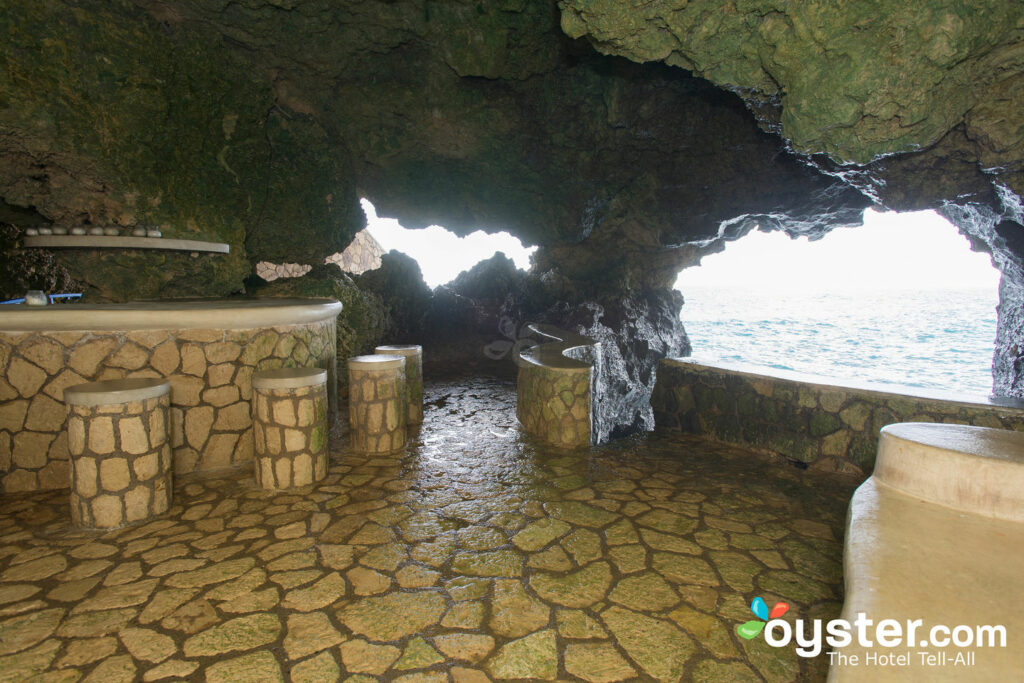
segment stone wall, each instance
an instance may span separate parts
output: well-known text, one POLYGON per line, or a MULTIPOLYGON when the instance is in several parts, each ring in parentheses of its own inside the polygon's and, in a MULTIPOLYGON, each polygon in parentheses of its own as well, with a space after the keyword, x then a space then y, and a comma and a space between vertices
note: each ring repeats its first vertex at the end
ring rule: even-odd
POLYGON ((703 435, 721 442, 741 445, 808 465, 814 469, 869 474, 873 468, 880 427, 897 422, 945 422, 1024 431, 1024 402, 1009 400, 992 401, 920 396, 871 389, 836 386, 818 382, 812 377, 762 375, 737 367, 703 365, 688 359, 666 359, 661 363, 651 401, 657 427, 703 435))
POLYGON ((16 333, 0 332, 0 490, 6 492, 60 488, 69 486, 68 450, 63 392, 68 386, 94 381, 130 377, 168 377, 171 383, 171 439, 175 474, 228 466, 253 460, 250 405, 252 373, 258 369, 291 366, 328 368, 329 384, 335 381, 336 338, 334 320, 313 323, 251 329, 222 330, 210 329, 16 333))

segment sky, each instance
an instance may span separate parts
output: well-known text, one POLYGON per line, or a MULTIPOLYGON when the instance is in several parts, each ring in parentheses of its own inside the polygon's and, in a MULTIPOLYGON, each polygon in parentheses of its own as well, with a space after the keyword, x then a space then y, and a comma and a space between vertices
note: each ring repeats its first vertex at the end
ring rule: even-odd
MULTIPOLYGON (((971 251, 968 241, 948 221, 932 211, 900 213, 866 210, 863 226, 836 229, 814 243, 804 238, 793 240, 782 233, 753 231, 737 241, 728 243, 725 251, 705 257, 700 266, 683 270, 675 286, 685 292, 688 287, 713 286, 758 287, 764 289, 845 289, 883 289, 998 288, 999 274, 986 254, 971 251)), ((535 247, 527 248, 506 232, 487 234, 479 230, 462 239, 438 225, 417 231, 402 228, 396 219, 378 217, 370 201, 363 200, 370 232, 386 250, 397 249, 418 261, 430 288, 449 282, 464 270, 502 250, 519 268, 528 269, 535 247)))
POLYGON ((372 204, 363 198, 362 205, 367 215, 369 232, 381 245, 385 251, 396 250, 407 254, 418 262, 427 285, 432 288, 450 282, 461 272, 500 251, 513 260, 519 269, 528 269, 530 265, 529 257, 537 247, 525 248, 518 239, 506 232, 490 234, 478 230, 462 239, 440 226, 433 226, 423 229, 404 229, 396 219, 378 217, 372 204))
POLYGON ((805 238, 791 239, 781 232, 766 233, 755 231, 727 245, 724 251, 704 258, 700 266, 684 269, 675 286, 684 292, 692 286, 755 286, 765 289, 820 289, 823 283, 831 289, 888 289, 998 288, 999 275, 988 255, 971 251, 969 243, 951 223, 932 211, 899 213, 891 212, 882 213, 869 209, 865 213, 863 226, 835 229, 820 240, 812 242, 805 238))

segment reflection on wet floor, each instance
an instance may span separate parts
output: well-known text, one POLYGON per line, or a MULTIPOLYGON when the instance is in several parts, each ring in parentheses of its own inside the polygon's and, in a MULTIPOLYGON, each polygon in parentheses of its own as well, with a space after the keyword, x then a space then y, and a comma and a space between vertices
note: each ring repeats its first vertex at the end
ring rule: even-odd
POLYGON ((17 681, 45 671, 47 680, 355 681, 618 680, 778 681, 823 679, 828 663, 738 637, 734 627, 753 618, 748 604, 756 596, 791 604, 787 619, 836 616, 841 603, 841 536, 846 507, 856 482, 806 472, 730 447, 663 433, 630 437, 590 451, 554 452, 521 436, 515 422, 515 385, 500 380, 468 379, 427 384, 425 424, 403 455, 367 458, 350 453, 343 438, 333 444, 330 475, 318 485, 274 494, 256 489, 248 471, 179 479, 170 513, 143 525, 106 533, 84 533, 71 529, 66 491, 5 496, 0 502, 0 681, 17 681))

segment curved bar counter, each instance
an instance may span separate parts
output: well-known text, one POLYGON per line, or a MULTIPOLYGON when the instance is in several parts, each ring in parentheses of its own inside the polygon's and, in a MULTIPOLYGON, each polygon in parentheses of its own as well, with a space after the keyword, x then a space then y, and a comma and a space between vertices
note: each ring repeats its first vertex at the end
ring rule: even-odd
POLYGON ((829 675, 830 682, 927 680, 931 681, 1010 680, 1020 676, 1024 646, 1024 621, 1019 608, 1020 581, 1024 571, 1024 433, 965 425, 899 422, 882 428, 874 474, 856 490, 849 507, 844 553, 845 599, 841 617, 852 623, 860 612, 876 624, 890 618, 902 626, 903 636, 896 647, 862 645, 856 640, 839 650, 846 658, 833 662, 829 675), (982 626, 1004 626, 1006 647, 990 647, 982 626), (957 638, 946 646, 930 640, 932 627, 947 626, 957 638), (908 643, 908 623, 916 619, 922 622, 908 643), (981 641, 958 647, 968 633, 981 641), (879 658, 872 666, 868 654, 879 658))
POLYGON ((16 305, 0 307, 0 490, 7 492, 68 487, 68 453, 63 400, 64 388, 87 382, 136 377, 167 377, 171 384, 171 440, 176 474, 251 462, 253 455, 250 402, 252 393, 251 378, 255 370, 289 366, 327 369, 331 417, 336 414, 336 320, 342 305, 333 299, 241 299, 171 300, 117 304, 80 304, 39 307, 16 305))
POLYGON ((593 438, 592 402, 593 364, 572 356, 584 356, 597 344, 596 340, 546 324, 530 324, 526 327, 536 334, 554 340, 523 350, 519 355, 519 369, 517 383, 517 416, 525 431, 558 447, 573 448, 591 445, 593 438))

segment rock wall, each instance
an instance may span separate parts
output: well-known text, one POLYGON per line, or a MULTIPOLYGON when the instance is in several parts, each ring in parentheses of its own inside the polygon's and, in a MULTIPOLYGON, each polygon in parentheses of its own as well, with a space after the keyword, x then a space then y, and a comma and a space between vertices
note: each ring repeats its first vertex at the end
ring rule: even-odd
MULTIPOLYGON (((0 200, 59 226, 159 226, 165 235, 228 242, 231 255, 158 254, 142 251, 54 251, 52 256, 95 299, 225 295, 252 288, 251 271, 259 262, 313 264, 342 251, 365 225, 359 196, 413 228, 438 223, 460 233, 507 230, 539 248, 531 287, 544 300, 523 310, 599 305, 618 330, 617 310, 662 318, 640 302, 663 301, 678 271, 758 226, 816 238, 838 225, 857 225, 864 207, 943 209, 970 235, 977 215, 987 216, 978 244, 1003 265, 1023 254, 1020 197, 1024 188, 1024 7, 995 0, 861 3, 677 0, 661 3, 568 0, 525 3, 403 0, 369 3, 356 0, 135 0, 11 0, 0 17, 0 200)), ((1012 374, 1024 332, 1012 309, 1024 275, 1004 266, 1006 302, 1001 308, 996 390, 1024 396, 1024 382, 1012 374)), ((444 306, 468 311, 452 289, 444 306)))
POLYGON ((966 124, 968 135, 990 154, 1011 152, 1018 159, 1024 145, 1024 130, 1006 117, 1024 84, 1019 53, 1024 25, 1024 9, 1019 4, 987 0, 851 3, 837 3, 826 0, 729 2, 674 0, 663 3, 570 0, 560 3, 562 28, 572 37, 584 37, 603 53, 622 55, 638 62, 660 61, 683 68, 742 94, 756 108, 766 107, 786 138, 801 152, 830 154, 839 160, 866 163, 878 156, 930 146, 958 124, 966 124))
POLYGON ((699 434, 722 442, 742 445, 810 468, 869 475, 873 468, 881 427, 896 422, 943 422, 1024 431, 1024 401, 982 403, 963 400, 932 398, 816 383, 813 378, 799 379, 758 374, 744 369, 703 365, 683 359, 662 360, 651 401, 657 428, 699 434))
POLYGON ((160 227, 164 236, 230 243, 232 254, 207 257, 137 251, 56 252, 59 259, 101 299, 225 295, 241 290, 252 261, 316 260, 344 249, 363 215, 349 183, 344 150, 311 116, 276 106, 272 81, 202 27, 181 25, 170 8, 160 19, 126 0, 40 3, 15 0, 0 13, 0 103, 0 195, 10 205, 32 208, 54 224, 64 226, 160 227))

